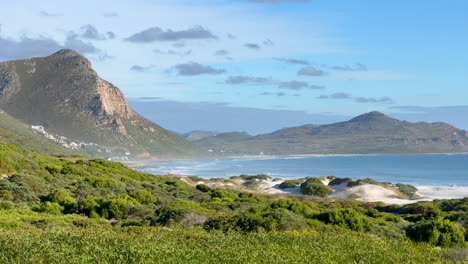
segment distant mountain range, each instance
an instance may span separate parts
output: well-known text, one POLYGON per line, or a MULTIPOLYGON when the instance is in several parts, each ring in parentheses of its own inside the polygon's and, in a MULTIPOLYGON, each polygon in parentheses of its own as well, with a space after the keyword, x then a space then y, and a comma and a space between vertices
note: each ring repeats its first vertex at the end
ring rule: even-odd
POLYGON ((195 145, 218 155, 284 155, 317 154, 411 154, 468 152, 468 133, 445 123, 429 123, 423 122, 413 123, 395 119, 378 112, 370 112, 354 118, 348 121, 325 125, 307 125, 296 127, 286 128, 270 133, 253 136, 240 132, 224 133, 194 141, 195 145))
POLYGON ((31 126, 41 127, 48 133, 55 135, 60 138, 65 137, 75 144, 84 143, 100 144, 112 152, 101 155, 105 156, 111 156, 115 153, 125 153, 130 156, 167 158, 178 157, 196 157, 205 154, 188 141, 144 118, 131 109, 121 91, 116 87, 98 76, 87 59, 73 50, 61 50, 56 53, 46 57, 4 62, 0 63, 0 108, 12 118, 31 126))

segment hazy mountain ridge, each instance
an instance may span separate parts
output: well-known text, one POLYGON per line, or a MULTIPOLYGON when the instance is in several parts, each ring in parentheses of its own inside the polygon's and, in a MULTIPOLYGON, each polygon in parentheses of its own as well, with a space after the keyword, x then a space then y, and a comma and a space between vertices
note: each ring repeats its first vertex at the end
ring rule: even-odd
POLYGON ((411 154, 468 152, 468 136, 467 132, 445 123, 429 123, 423 122, 413 123, 395 119, 378 112, 371 112, 354 118, 348 121, 324 125, 307 125, 282 129, 274 132, 240 139, 236 141, 221 140, 215 137, 193 142, 198 146, 216 153, 225 153, 229 155, 240 155, 244 154, 255 155, 261 154, 278 155, 311 154, 411 154))
POLYGON ((190 143, 179 136, 172 133, 144 118, 132 110, 121 91, 115 86, 99 77, 91 67, 89 60, 72 50, 62 50, 50 56, 23 60, 11 61, 0 63, 0 108, 12 116, 30 125, 39 125, 54 133, 59 134, 80 142, 91 142, 130 152, 134 155, 142 154, 159 157, 190 157, 203 153, 190 143))

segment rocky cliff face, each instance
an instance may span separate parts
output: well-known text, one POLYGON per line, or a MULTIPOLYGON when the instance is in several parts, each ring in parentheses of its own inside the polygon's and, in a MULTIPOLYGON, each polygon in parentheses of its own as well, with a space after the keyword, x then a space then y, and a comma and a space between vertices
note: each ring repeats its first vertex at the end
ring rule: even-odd
POLYGON ((81 141, 90 142, 142 152, 147 152, 160 156, 173 156, 178 154, 199 152, 190 143, 140 116, 129 106, 122 92, 115 86, 99 77, 93 69, 89 60, 72 50, 63 50, 46 57, 34 58, 0 63, 0 107, 12 116, 32 125, 40 125, 53 132, 81 141))

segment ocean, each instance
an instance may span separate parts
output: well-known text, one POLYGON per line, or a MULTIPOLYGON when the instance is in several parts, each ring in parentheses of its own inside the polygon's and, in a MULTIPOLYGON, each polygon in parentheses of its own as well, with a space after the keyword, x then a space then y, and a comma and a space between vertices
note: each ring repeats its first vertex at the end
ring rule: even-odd
POLYGON ((186 176, 198 176, 204 178, 224 178, 244 174, 266 174, 273 178, 296 179, 312 176, 313 177, 325 176, 348 177, 356 179, 371 178, 380 181, 411 184, 416 186, 421 190, 426 190, 432 197, 443 198, 451 198, 468 197, 468 155, 364 155, 282 157, 260 157, 207 160, 175 161, 154 162, 139 170, 155 174, 176 174, 186 176))

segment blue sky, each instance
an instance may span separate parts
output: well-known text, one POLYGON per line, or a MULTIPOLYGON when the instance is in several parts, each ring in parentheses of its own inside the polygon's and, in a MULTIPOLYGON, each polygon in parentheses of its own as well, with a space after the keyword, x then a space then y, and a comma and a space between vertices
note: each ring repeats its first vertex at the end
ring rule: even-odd
POLYGON ((169 128, 183 132, 191 129, 238 130, 260 133, 303 123, 324 123, 338 121, 366 112, 376 110, 413 121, 445 121, 467 129, 468 106, 468 1, 406 0, 313 0, 309 1, 277 0, 203 0, 191 1, 177 0, 93 1, 85 0, 65 3, 55 0, 38 1, 9 1, 0 11, 0 61, 35 56, 45 56, 60 48, 73 48, 89 58, 99 75, 120 87, 136 110, 144 111, 149 118, 169 128), (256 116, 258 121, 226 120, 219 113, 229 116, 256 116), (196 118, 207 113, 213 115, 213 119, 202 122, 196 118), (170 115, 159 106, 164 105, 171 111, 170 115))

